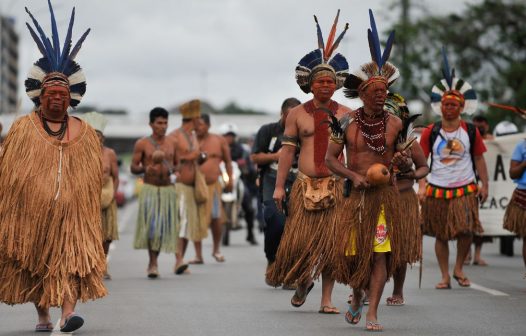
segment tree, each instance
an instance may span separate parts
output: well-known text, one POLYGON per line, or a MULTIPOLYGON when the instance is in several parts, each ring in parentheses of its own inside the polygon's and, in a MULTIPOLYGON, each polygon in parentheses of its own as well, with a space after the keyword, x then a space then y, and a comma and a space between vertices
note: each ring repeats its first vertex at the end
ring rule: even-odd
MULTIPOLYGON (((395 51, 392 57, 392 62, 397 65, 403 62, 404 77, 400 79, 402 90, 409 98, 417 98, 429 102, 428 95, 433 84, 442 78, 441 74, 442 58, 440 54, 442 46, 446 47, 450 63, 456 70, 457 76, 466 79, 476 89, 481 102, 492 101, 526 108, 526 28, 526 3, 522 0, 485 0, 480 3, 467 5, 462 14, 436 15, 424 15, 415 21, 401 20, 391 28, 397 31, 397 43, 401 43, 404 52, 399 54, 395 51)), ((509 119, 516 123, 525 123, 521 118, 508 112, 498 112, 492 109, 489 117, 490 121, 509 119)), ((407 4, 407 0, 402 0, 402 4, 407 4)))

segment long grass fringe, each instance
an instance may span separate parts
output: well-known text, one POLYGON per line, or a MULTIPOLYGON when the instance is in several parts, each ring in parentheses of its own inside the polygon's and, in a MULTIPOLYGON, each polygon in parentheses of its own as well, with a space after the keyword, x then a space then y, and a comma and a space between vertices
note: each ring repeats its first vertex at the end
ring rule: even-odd
POLYGON ((343 209, 337 221, 336 236, 339 241, 330 258, 333 267, 332 278, 341 283, 349 285, 353 288, 367 288, 371 274, 374 258, 373 246, 376 232, 376 228, 382 207, 384 209, 387 231, 391 246, 391 252, 387 253, 387 268, 388 278, 399 267, 403 264, 401 252, 403 248, 400 226, 401 216, 398 190, 392 186, 381 187, 368 189, 363 191, 353 190, 348 198, 344 199, 343 209), (353 246, 356 253, 352 255, 353 246), (354 236, 354 243, 350 238, 354 236))
POLYGON ((441 240, 454 240, 460 235, 465 234, 482 233, 483 230, 479 220, 478 207, 478 201, 475 193, 452 199, 442 199, 430 197, 426 197, 421 209, 421 215, 423 223, 423 234, 433 236, 441 240))
POLYGON ((102 223, 103 241, 113 241, 119 239, 118 227, 117 216, 117 204, 115 199, 113 199, 108 208, 102 209, 101 213, 102 219, 102 223))
POLYGON ((401 243, 401 261, 407 263, 412 264, 417 262, 420 260, 422 251, 422 236, 419 200, 413 188, 408 189, 400 192, 400 212, 402 216, 398 226, 400 231, 401 243))
POLYGON ((306 211, 304 207, 302 181, 297 178, 292 187, 284 233, 281 240, 276 257, 276 261, 271 266, 269 272, 269 281, 276 286, 283 284, 289 285, 296 282, 302 284, 306 283, 312 278, 317 279, 321 273, 329 270, 332 266, 328 257, 334 248, 339 237, 335 234, 335 229, 338 211, 341 211, 343 184, 342 180, 336 180, 335 191, 336 205, 329 209, 317 211, 306 211))
POLYGON ((34 112, 15 121, 6 138, 0 156, 0 194, 2 198, 0 205, 0 300, 9 304, 33 302, 43 307, 61 306, 65 299, 78 299, 82 301, 99 298, 107 294, 102 279, 106 264, 102 245, 101 212, 100 199, 102 184, 101 146, 94 130, 83 122, 80 135, 68 143, 62 143, 46 134, 34 112))
POLYGON ((504 219, 504 223, 503 227, 508 230, 516 234, 522 238, 526 238, 526 209, 520 206, 520 205, 514 201, 518 193, 517 188, 513 194, 512 198, 507 207, 505 212, 504 219))
POLYGON ((195 199, 194 187, 180 183, 176 183, 177 200, 178 208, 178 219, 180 223, 180 236, 192 241, 203 241, 208 235, 208 225, 203 225, 202 212, 198 206, 195 199))
POLYGON ((134 243, 134 249, 150 249, 154 251, 161 251, 169 253, 174 253, 176 249, 179 230, 179 222, 177 216, 177 200, 175 187, 173 185, 165 186, 157 186, 146 183, 142 186, 138 201, 139 205, 134 243))

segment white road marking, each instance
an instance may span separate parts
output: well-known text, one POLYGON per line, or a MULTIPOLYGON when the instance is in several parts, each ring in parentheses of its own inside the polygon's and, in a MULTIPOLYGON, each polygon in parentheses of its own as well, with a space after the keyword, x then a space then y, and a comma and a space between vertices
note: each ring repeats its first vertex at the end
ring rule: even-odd
POLYGON ((472 282, 470 288, 481 291, 487 293, 491 295, 498 296, 509 296, 509 294, 496 290, 492 289, 476 284, 472 282))

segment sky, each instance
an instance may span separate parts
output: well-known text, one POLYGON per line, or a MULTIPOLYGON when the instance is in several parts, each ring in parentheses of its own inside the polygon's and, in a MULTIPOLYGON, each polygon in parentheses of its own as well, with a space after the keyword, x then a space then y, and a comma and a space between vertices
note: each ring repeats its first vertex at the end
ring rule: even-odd
MULTIPOLYGON (((325 40, 328 35, 337 10, 341 9, 337 33, 341 32, 346 22, 351 25, 338 50, 347 58, 351 71, 370 59, 366 32, 369 27, 368 8, 373 9, 379 31, 385 31, 399 14, 398 7, 390 9, 388 5, 396 0, 278 0, 73 0, 53 0, 61 40, 65 36, 72 7, 77 7, 73 36, 74 44, 87 28, 92 29, 76 59, 83 69, 87 78, 87 91, 80 106, 87 105, 103 108, 125 109, 134 115, 145 115, 155 106, 170 108, 191 99, 200 98, 208 101, 218 109, 233 101, 242 107, 277 113, 283 100, 288 97, 296 97, 303 102, 311 98, 300 90, 295 81, 294 70, 298 62, 306 53, 317 48, 316 26, 312 14, 317 15, 325 40)), ((23 111, 31 110, 32 104, 25 94, 23 82, 31 65, 41 56, 24 24, 30 20, 23 7, 27 6, 50 37, 50 18, 46 0, 0 0, 0 12, 15 17, 20 39, 19 65, 20 69, 19 89, 23 111)), ((481 2, 473 0, 420 0, 414 2, 434 13, 461 12, 466 3, 481 2)), ((334 98, 345 104, 345 99, 339 91, 334 98)))

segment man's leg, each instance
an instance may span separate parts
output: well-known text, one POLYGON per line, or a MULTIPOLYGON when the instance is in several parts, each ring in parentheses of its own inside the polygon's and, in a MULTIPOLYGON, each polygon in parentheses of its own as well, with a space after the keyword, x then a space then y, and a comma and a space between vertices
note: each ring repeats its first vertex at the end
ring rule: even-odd
POLYGON ((257 245, 257 242, 255 238, 253 230, 254 226, 254 220, 255 214, 252 202, 252 196, 247 187, 245 191, 242 202, 242 208, 245 216, 245 220, 247 225, 247 236, 246 240, 252 245, 257 245))
MULTIPOLYGON (((378 307, 383 291, 385 284, 387 280, 387 274, 386 257, 385 253, 374 253, 374 259, 372 271, 371 276, 369 283, 369 306, 366 317, 367 322, 378 322, 377 311, 378 307)), ((381 330, 382 326, 378 324, 371 327, 372 329, 377 330, 381 330)), ((366 327, 370 330, 369 326, 366 327)))
POLYGON ((269 264, 274 262, 281 238, 283 234, 284 230, 285 221, 286 219, 283 213, 278 210, 273 200, 269 200, 264 202, 263 209, 265 224, 264 236, 265 235, 264 249, 267 260, 269 264))
POLYGON ((407 263, 397 268, 393 275, 393 279, 394 285, 392 297, 387 299, 389 305, 390 301, 392 305, 402 304, 404 300, 403 289, 404 284, 406 275, 407 263))
POLYGON ((481 251, 484 237, 482 236, 478 236, 478 235, 473 237, 473 241, 475 248, 473 263, 473 264, 482 266, 486 266, 487 264, 485 260, 481 258, 481 251))
POLYGON ((62 308, 62 314, 60 322, 60 326, 62 327, 64 325, 66 317, 67 318, 72 312, 73 314, 76 304, 76 300, 69 300, 65 299, 61 308, 62 308))
POLYGON ((223 232, 223 224, 220 218, 216 218, 211 220, 211 230, 213 241, 213 250, 212 254, 214 255, 217 254, 221 254, 220 250, 222 234, 223 232))
POLYGON ((448 266, 449 254, 449 250, 448 241, 441 240, 436 237, 435 246, 435 251, 437 258, 442 277, 440 282, 436 287, 440 289, 450 286, 450 279, 448 266))
POLYGON ((463 234, 465 235, 460 235, 457 239, 457 254, 455 266, 453 273, 453 275, 459 278, 466 278, 466 281, 459 281, 462 283, 469 286, 469 279, 468 281, 463 272, 463 263, 470 248, 472 241, 472 235, 468 234, 463 234))
POLYGON ((107 256, 109 252, 109 248, 112 242, 111 240, 107 240, 103 242, 103 246, 104 254, 107 256))
POLYGON ((175 266, 176 268, 184 264, 184 257, 188 243, 188 240, 185 238, 178 238, 178 242, 176 256, 176 264, 175 266))
POLYGON ((351 323, 352 324, 356 324, 360 321, 361 317, 362 302, 364 295, 363 289, 359 288, 353 288, 352 290, 353 292, 351 305, 350 303, 350 311, 348 310, 345 317, 347 322, 351 323), (352 310, 352 315, 351 313, 352 310))
POLYGON ((322 289, 321 304, 320 309, 322 309, 326 312, 335 313, 339 313, 339 310, 333 306, 332 301, 332 292, 335 284, 335 280, 325 273, 322 273, 322 289))
POLYGON ((192 262, 191 260, 190 263, 198 263, 203 262, 202 247, 202 241, 194 241, 195 254, 195 258, 192 262))
POLYGON ((42 324, 42 325, 51 323, 51 318, 49 312, 49 307, 43 308, 44 307, 40 307, 36 304, 35 303, 35 307, 37 311, 38 317, 38 324, 42 324))

